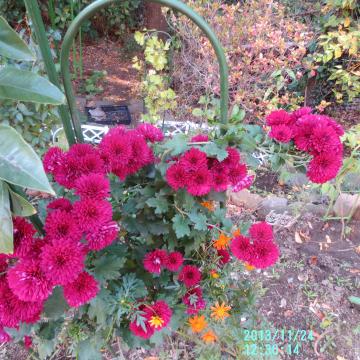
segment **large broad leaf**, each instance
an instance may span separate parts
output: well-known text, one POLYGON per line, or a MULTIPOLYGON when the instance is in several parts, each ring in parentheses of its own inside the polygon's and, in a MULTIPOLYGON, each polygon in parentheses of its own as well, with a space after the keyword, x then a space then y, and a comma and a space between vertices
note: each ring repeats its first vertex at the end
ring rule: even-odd
POLYGON ((0 181, 0 254, 9 254, 13 253, 13 225, 10 208, 10 204, 8 188, 6 184, 2 181, 0 181))
POLYGON ((49 183, 45 173, 40 159, 34 151, 13 128, 6 125, 0 125, 0 178, 8 182, 22 187, 45 192, 52 194, 55 194, 49 183))
POLYGON ((65 103, 65 96, 59 89, 45 78, 29 71, 20 70, 13 67, 7 66, 0 71, 0 98, 4 98, 9 99, 39 103, 58 105, 65 103))
POLYGON ((0 55, 9 58, 16 60, 33 61, 35 60, 35 56, 26 44, 10 26, 4 18, 0 16, 0 55))
POLYGON ((9 188, 9 192, 11 201, 11 210, 14 215, 24 217, 30 216, 36 214, 36 210, 32 205, 31 203, 21 196, 13 191, 9 188))

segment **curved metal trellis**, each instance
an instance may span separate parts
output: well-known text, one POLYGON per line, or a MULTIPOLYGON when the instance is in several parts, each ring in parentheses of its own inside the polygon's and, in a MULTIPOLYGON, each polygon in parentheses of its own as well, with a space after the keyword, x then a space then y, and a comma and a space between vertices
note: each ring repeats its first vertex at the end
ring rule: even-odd
MULTIPOLYGON (((83 22, 88 19, 101 9, 120 0, 96 0, 81 11, 71 23, 65 35, 61 50, 60 61, 61 59, 61 71, 63 79, 65 93, 72 118, 73 126, 76 138, 78 142, 83 142, 84 140, 79 117, 77 110, 75 97, 72 85, 70 71, 70 62, 69 57, 72 44, 83 22)), ((146 0, 148 1, 155 2, 174 9, 185 15, 190 19, 202 30, 209 40, 215 51, 219 65, 220 75, 220 87, 221 91, 220 112, 220 119, 223 124, 227 124, 228 106, 228 68, 225 55, 222 47, 214 32, 202 17, 185 4, 178 0, 146 0)))

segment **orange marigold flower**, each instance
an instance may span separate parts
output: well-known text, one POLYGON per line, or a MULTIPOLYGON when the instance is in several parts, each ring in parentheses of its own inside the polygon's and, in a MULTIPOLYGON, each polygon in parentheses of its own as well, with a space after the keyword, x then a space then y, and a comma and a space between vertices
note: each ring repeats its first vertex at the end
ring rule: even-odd
POLYGON ((229 243, 231 240, 231 238, 227 236, 223 233, 220 233, 218 239, 214 240, 213 246, 218 250, 222 250, 226 249, 229 245, 229 243))
POLYGON ((189 324, 191 328, 191 330, 195 333, 199 333, 208 326, 204 315, 198 316, 196 314, 196 316, 189 318, 189 324))
POLYGON ((246 262, 245 263, 244 265, 246 270, 251 271, 255 269, 255 267, 246 262))
POLYGON ((220 276, 216 270, 211 270, 210 273, 211 277, 215 279, 219 278, 220 276))
POLYGON ((202 338, 205 343, 214 343, 218 339, 215 333, 211 330, 207 331, 207 332, 203 334, 202 338))
POLYGON ((234 231, 233 234, 234 237, 242 235, 241 234, 241 233, 240 229, 238 229, 234 231))
POLYGON ((214 305, 216 306, 211 307, 212 312, 211 315, 212 318, 215 318, 215 320, 224 320, 225 318, 230 316, 230 314, 228 313, 231 308, 230 306, 225 305, 224 301, 221 305, 218 302, 214 305))
POLYGON ((204 201, 200 203, 200 204, 211 212, 213 212, 215 209, 215 203, 212 201, 204 201))

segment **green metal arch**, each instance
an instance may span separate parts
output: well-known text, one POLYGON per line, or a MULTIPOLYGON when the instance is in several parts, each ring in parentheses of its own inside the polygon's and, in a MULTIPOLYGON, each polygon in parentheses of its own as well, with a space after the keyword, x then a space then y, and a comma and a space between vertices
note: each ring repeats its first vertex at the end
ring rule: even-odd
MULTIPOLYGON (((83 137, 81 129, 80 120, 76 108, 76 102, 71 82, 69 53, 73 42, 83 22, 85 21, 101 9, 119 0, 97 0, 82 10, 71 23, 65 35, 61 50, 60 61, 65 93, 70 110, 76 137, 78 142, 83 142, 83 137)), ((202 17, 185 4, 178 0, 146 0, 153 2, 175 9, 185 15, 195 23, 206 35, 214 48, 219 63, 221 96, 220 109, 220 119, 223 124, 227 124, 228 102, 228 68, 225 55, 222 47, 214 32, 202 17)))

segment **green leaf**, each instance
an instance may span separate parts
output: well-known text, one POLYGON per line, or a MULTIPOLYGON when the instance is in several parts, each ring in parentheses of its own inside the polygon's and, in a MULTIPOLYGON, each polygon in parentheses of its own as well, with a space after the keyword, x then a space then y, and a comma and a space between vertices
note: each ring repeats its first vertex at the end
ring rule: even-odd
POLYGON ((77 350, 77 354, 76 358, 80 360, 101 360, 102 356, 100 351, 100 347, 96 346, 98 344, 95 344, 89 339, 82 341, 78 344, 77 350))
POLYGON ((6 125, 0 125, 0 178, 10 183, 24 187, 53 194, 55 194, 49 183, 43 168, 42 162, 34 151, 13 128, 6 125))
POLYGON ((173 228, 178 238, 181 238, 190 234, 189 220, 183 217, 179 214, 177 214, 173 217, 172 222, 173 220, 173 228))
POLYGON ((207 222, 207 217, 203 214, 199 213, 194 209, 189 215, 190 220, 195 224, 194 228, 197 230, 202 231, 207 230, 207 225, 206 220, 207 222))
POLYGON ((53 291, 52 295, 49 297, 45 303, 44 308, 44 312, 45 316, 53 320, 56 320, 63 316, 66 310, 69 308, 65 300, 63 295, 63 291, 61 287, 56 287, 53 291))
POLYGON ((120 277, 119 271, 123 266, 126 260, 126 257, 118 257, 110 255, 111 256, 103 256, 98 259, 94 261, 95 268, 94 269, 94 274, 96 278, 100 281, 115 279, 120 277))
POLYGON ((0 253, 7 254, 13 254, 13 225, 10 208, 10 204, 8 188, 6 184, 2 181, 0 181, 0 253))
POLYGON ((166 199, 166 198, 161 197, 157 196, 158 197, 148 199, 146 202, 147 205, 153 208, 155 208, 155 214, 159 214, 166 213, 168 210, 168 203, 166 199))
POLYGON ((1 56, 16 60, 33 61, 36 59, 35 56, 22 39, 18 35, 9 25, 5 19, 0 15, 0 56, 1 56))
POLYGON ((203 116, 203 111, 199 108, 194 108, 192 111, 192 115, 196 117, 200 117, 203 116))
POLYGON ((203 148, 203 150, 206 154, 210 156, 214 156, 220 161, 222 161, 227 158, 228 154, 225 147, 220 147, 216 144, 213 142, 206 144, 203 148))
POLYGON ((360 297, 353 296, 349 296, 348 299, 351 303, 358 305, 360 305, 360 297))
POLYGON ((24 101, 47 104, 58 105, 65 103, 65 96, 59 89, 45 78, 38 75, 32 72, 18 69, 13 67, 7 66, 0 71, 0 98, 10 99, 24 101))
POLYGON ((171 140, 167 141, 164 145, 165 149, 171 150, 170 154, 174 156, 178 155, 184 152, 187 148, 188 143, 187 142, 187 136, 184 134, 176 134, 171 140))
POLYGON ((9 192, 11 201, 11 210, 14 215, 24 217, 30 216, 36 214, 36 210, 34 206, 24 198, 18 194, 13 191, 8 187, 9 192))

